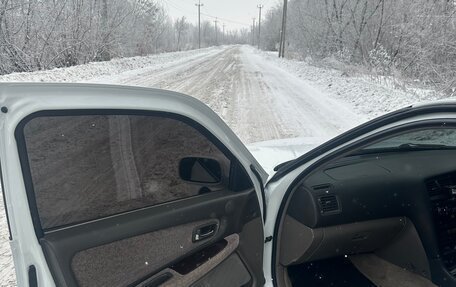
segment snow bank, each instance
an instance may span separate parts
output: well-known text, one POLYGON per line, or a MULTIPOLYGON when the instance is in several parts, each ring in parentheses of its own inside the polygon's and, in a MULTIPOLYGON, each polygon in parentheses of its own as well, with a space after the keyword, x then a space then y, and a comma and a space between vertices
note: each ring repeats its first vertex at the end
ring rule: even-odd
POLYGON ((366 115, 370 119, 385 113, 413 104, 443 99, 449 97, 432 90, 421 89, 402 85, 396 88, 394 82, 387 79, 381 79, 373 78, 367 75, 353 76, 348 76, 340 70, 317 67, 308 63, 309 62, 278 58, 276 53, 268 52, 264 52, 256 50, 256 52, 262 56, 268 61, 272 61, 278 66, 288 71, 309 82, 318 89, 332 97, 340 99, 351 104, 358 113, 366 115))
POLYGON ((91 82, 98 78, 116 76, 127 71, 137 70, 152 67, 160 68, 165 65, 167 66, 180 61, 197 58, 215 50, 219 50, 222 48, 205 48, 205 49, 166 53, 146 56, 141 56, 125 58, 116 58, 106 62, 96 62, 65 68, 58 68, 50 70, 33 72, 15 73, 0 76, 0 83, 3 82, 91 82))

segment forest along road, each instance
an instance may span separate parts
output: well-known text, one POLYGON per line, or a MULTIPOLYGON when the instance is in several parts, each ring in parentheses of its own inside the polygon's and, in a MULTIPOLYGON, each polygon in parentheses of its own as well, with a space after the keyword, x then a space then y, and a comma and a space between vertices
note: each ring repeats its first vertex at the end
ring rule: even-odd
POLYGON ((227 46, 212 51, 204 56, 190 59, 186 61, 179 60, 178 64, 165 66, 160 68, 142 69, 137 72, 130 72, 113 77, 94 79, 93 82, 113 83, 151 87, 172 90, 184 93, 197 98, 205 103, 221 116, 240 138, 245 143, 295 137, 307 137, 330 138, 364 121, 364 117, 355 114, 347 104, 336 99, 327 96, 296 76, 270 63, 250 46, 227 46))
MULTIPOLYGON (((187 56, 168 62, 137 70, 128 71, 114 76, 108 76, 93 79, 89 82, 124 84, 143 86, 173 90, 193 96, 204 102, 220 115, 241 139, 245 143, 295 137, 312 137, 326 139, 336 135, 364 121, 364 117, 354 113, 349 105, 326 95, 291 73, 279 68, 248 46, 228 46, 208 49, 207 53, 187 56)), ((16 284, 12 258, 8 240, 8 232, 2 199, 0 196, 0 286, 15 286, 16 284)))

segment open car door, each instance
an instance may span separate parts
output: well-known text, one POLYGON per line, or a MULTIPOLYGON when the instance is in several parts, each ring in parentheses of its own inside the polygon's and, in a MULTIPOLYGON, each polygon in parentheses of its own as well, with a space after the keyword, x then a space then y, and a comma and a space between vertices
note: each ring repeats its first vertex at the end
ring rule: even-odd
POLYGON ((268 177, 242 143, 215 113, 197 100, 177 93, 158 90, 115 86, 40 84, 1 84, 0 149, 3 189, 10 229, 18 286, 260 286, 264 284, 263 265, 263 211, 262 183, 268 177))
POLYGON ((274 282, 274 286, 430 286, 456 286, 456 171, 456 101, 449 101, 412 106, 387 114, 356 127, 319 146, 296 159, 280 165, 266 185, 265 192, 268 200, 265 227, 265 236, 270 239, 265 246, 265 279, 274 282), (359 254, 364 261, 347 261, 359 254), (383 278, 395 278, 385 284, 383 278))

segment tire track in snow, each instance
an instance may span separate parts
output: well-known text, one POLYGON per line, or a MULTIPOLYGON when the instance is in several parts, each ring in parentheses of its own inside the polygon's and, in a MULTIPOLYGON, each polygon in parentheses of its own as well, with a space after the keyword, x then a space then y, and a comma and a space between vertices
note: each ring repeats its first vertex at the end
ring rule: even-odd
POLYGON ((259 93, 270 99, 270 105, 274 106, 277 112, 278 122, 285 123, 280 127, 295 137, 308 137, 329 138, 337 135, 346 130, 357 125, 365 120, 365 118, 353 112, 353 109, 348 104, 337 99, 331 98, 327 95, 316 89, 309 83, 290 73, 276 66, 257 53, 251 47, 242 47, 242 56, 245 63, 246 70, 255 75, 255 79, 250 80, 260 82, 260 89, 259 93))
POLYGON ((334 136, 364 120, 353 112, 346 104, 336 99, 330 98, 296 76, 275 66, 248 46, 226 46, 213 52, 211 51, 205 56, 190 60, 181 65, 174 65, 137 74, 132 77, 122 79, 119 83, 130 85, 136 85, 173 90, 187 94, 200 99, 218 113, 245 143, 293 137, 311 137, 328 138, 334 136))
POLYGON ((241 56, 242 51, 239 46, 229 47, 222 52, 207 57, 183 66, 179 69, 174 69, 170 72, 166 70, 158 73, 138 75, 133 79, 126 79, 119 83, 130 85, 138 85, 172 90, 180 92, 196 97, 205 103, 221 116, 227 123, 245 143, 280 138, 292 137, 296 135, 287 131, 284 124, 278 116, 272 103, 270 96, 264 94, 260 87, 262 83, 258 81, 251 72, 247 71, 241 56))

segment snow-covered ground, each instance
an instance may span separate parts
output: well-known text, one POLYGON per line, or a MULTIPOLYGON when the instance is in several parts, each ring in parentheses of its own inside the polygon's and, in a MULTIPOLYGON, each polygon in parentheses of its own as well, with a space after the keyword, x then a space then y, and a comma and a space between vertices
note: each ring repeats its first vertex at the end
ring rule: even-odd
MULTIPOLYGON (((366 77, 350 77, 342 76, 340 71, 314 67, 306 63, 290 60, 278 59, 275 54, 259 51, 249 46, 224 46, 198 50, 113 60, 109 62, 95 63, 68 68, 30 73, 22 73, 0 76, 0 82, 20 81, 45 82, 84 82, 111 83, 152 87, 174 90, 188 94, 201 100, 217 112, 249 147, 253 153, 261 153, 266 149, 283 143, 293 146, 294 153, 287 153, 283 158, 275 157, 264 162, 268 169, 292 156, 298 156, 310 148, 374 116, 406 105, 410 103, 438 98, 435 93, 415 90, 411 91, 398 90, 379 84, 366 77), (270 141, 284 138, 299 138, 294 140, 270 141), (259 141, 269 141, 261 143, 253 143, 259 141)), ((0 214, 0 286, 14 286, 14 275, 3 205, 0 198, 1 209, 0 214)))
POLYGON ((224 47, 216 48, 209 48, 179 52, 165 53, 141 57, 117 58, 107 62, 96 62, 65 68, 59 68, 50 70, 27 73, 14 73, 0 76, 0 83, 3 82, 89 82, 99 78, 102 82, 103 77, 107 77, 111 82, 117 75, 123 75, 132 71, 139 72, 144 68, 148 69, 153 68, 157 70, 167 68, 171 65, 177 65, 216 53, 221 51, 224 47))
MULTIPOLYGON (((369 120, 385 113, 417 103, 433 101, 443 99, 449 99, 446 95, 431 89, 426 89, 414 87, 406 84, 396 79, 358 74, 354 76, 348 76, 346 71, 313 66, 305 61, 298 61, 285 59, 277 57, 277 53, 257 51, 255 52, 260 54, 268 61, 292 73, 332 98, 340 99, 351 105, 354 111, 366 116, 369 120)), ((334 65, 342 68, 343 63, 338 63, 334 65)))

